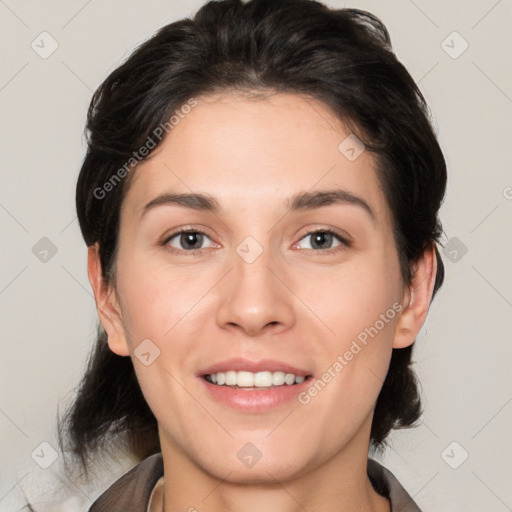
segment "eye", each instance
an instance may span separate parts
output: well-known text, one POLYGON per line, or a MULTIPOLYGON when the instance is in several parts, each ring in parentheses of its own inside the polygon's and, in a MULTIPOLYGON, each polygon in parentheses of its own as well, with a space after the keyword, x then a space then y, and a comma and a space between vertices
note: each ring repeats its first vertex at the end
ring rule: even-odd
POLYGON ((181 230, 167 237, 163 244, 165 246, 169 246, 178 251, 182 251, 194 253, 207 247, 207 241, 211 239, 203 232, 196 230, 192 230, 181 230))
POLYGON ((317 252, 319 251, 328 250, 339 247, 339 250, 350 246, 350 242, 346 239, 332 230, 328 229, 321 229, 308 232, 301 239, 294 247, 301 249, 311 249, 317 252), (306 241, 311 240, 301 246, 301 241, 306 241))

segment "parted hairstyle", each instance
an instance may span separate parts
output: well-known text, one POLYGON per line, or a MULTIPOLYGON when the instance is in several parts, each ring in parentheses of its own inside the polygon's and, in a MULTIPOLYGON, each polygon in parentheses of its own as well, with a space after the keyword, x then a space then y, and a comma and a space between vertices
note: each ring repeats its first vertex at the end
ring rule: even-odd
MULTIPOLYGON (((438 263, 433 295, 443 283, 444 268, 437 246, 443 233, 438 214, 446 189, 446 164, 433 129, 430 111, 414 80, 393 53, 387 28, 371 13, 350 8, 334 9, 314 0, 221 0, 208 2, 193 16, 162 27, 106 78, 94 94, 89 107, 86 129, 88 146, 76 187, 76 206, 80 227, 87 246, 98 243, 103 275, 107 284, 114 286, 121 205, 139 160, 143 162, 141 147, 157 148, 162 125, 170 133, 172 116, 203 94, 236 91, 255 91, 260 94, 291 93, 322 101, 365 145, 374 156, 380 182, 392 214, 394 236, 404 283, 410 284, 415 261, 434 245, 438 263)), ((59 444, 85 471, 100 450, 123 446, 140 459, 160 450, 156 419, 141 392, 130 357, 118 356, 108 348, 107 335, 99 323, 97 338, 75 397, 59 421, 59 444)), ((411 363, 412 346, 393 350, 389 369, 375 405, 370 445, 382 451, 391 429, 413 426, 423 413, 418 385, 411 363)))

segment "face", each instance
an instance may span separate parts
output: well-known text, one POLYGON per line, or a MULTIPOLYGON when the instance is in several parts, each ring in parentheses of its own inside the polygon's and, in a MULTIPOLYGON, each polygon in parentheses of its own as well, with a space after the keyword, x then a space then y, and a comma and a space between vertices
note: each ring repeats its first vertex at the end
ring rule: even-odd
POLYGON ((343 454, 367 449, 373 409, 387 371, 401 313, 408 303, 392 231, 391 214, 378 180, 374 158, 367 152, 350 151, 350 133, 322 102, 285 93, 257 99, 227 93, 197 99, 197 105, 178 122, 153 155, 138 168, 122 205, 116 285, 112 297, 119 327, 109 327, 109 346, 118 354, 131 356, 144 395, 158 421, 163 451, 189 461, 192 466, 217 477, 238 481, 266 481, 273 477, 284 481, 325 465, 343 454))

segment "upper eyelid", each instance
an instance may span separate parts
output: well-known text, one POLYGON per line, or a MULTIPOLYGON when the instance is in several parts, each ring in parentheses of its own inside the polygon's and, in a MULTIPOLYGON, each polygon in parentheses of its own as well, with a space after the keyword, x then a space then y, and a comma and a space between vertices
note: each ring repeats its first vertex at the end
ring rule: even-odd
POLYGON ((330 233, 339 238, 343 241, 350 242, 352 241, 352 239, 348 233, 344 234, 338 232, 338 230, 331 228, 314 228, 301 235, 300 240, 309 235, 314 234, 318 232, 325 232, 330 233))
POLYGON ((209 238, 213 238, 208 233, 206 228, 193 227, 189 227, 185 226, 186 227, 180 227, 173 230, 168 234, 166 234, 162 237, 162 241, 165 242, 178 235, 189 232, 198 233, 208 236, 209 238))

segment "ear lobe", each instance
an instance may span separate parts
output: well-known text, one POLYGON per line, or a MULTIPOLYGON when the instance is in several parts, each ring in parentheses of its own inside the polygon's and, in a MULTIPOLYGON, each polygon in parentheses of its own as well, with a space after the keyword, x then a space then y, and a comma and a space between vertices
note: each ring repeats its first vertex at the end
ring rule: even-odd
POLYGON ((393 345, 393 348, 404 348, 413 344, 427 316, 433 292, 437 269, 437 262, 434 242, 422 255, 414 265, 413 270, 412 282, 404 296, 402 303, 403 309, 399 319, 397 323, 393 345))
POLYGON ((88 278, 94 293, 95 300, 99 318, 101 323, 107 334, 108 344, 112 352, 122 356, 126 356, 130 355, 128 344, 126 340, 121 311, 117 300, 113 286, 108 286, 105 282, 103 275, 99 253, 99 246, 97 242, 96 244, 88 247, 88 278))

